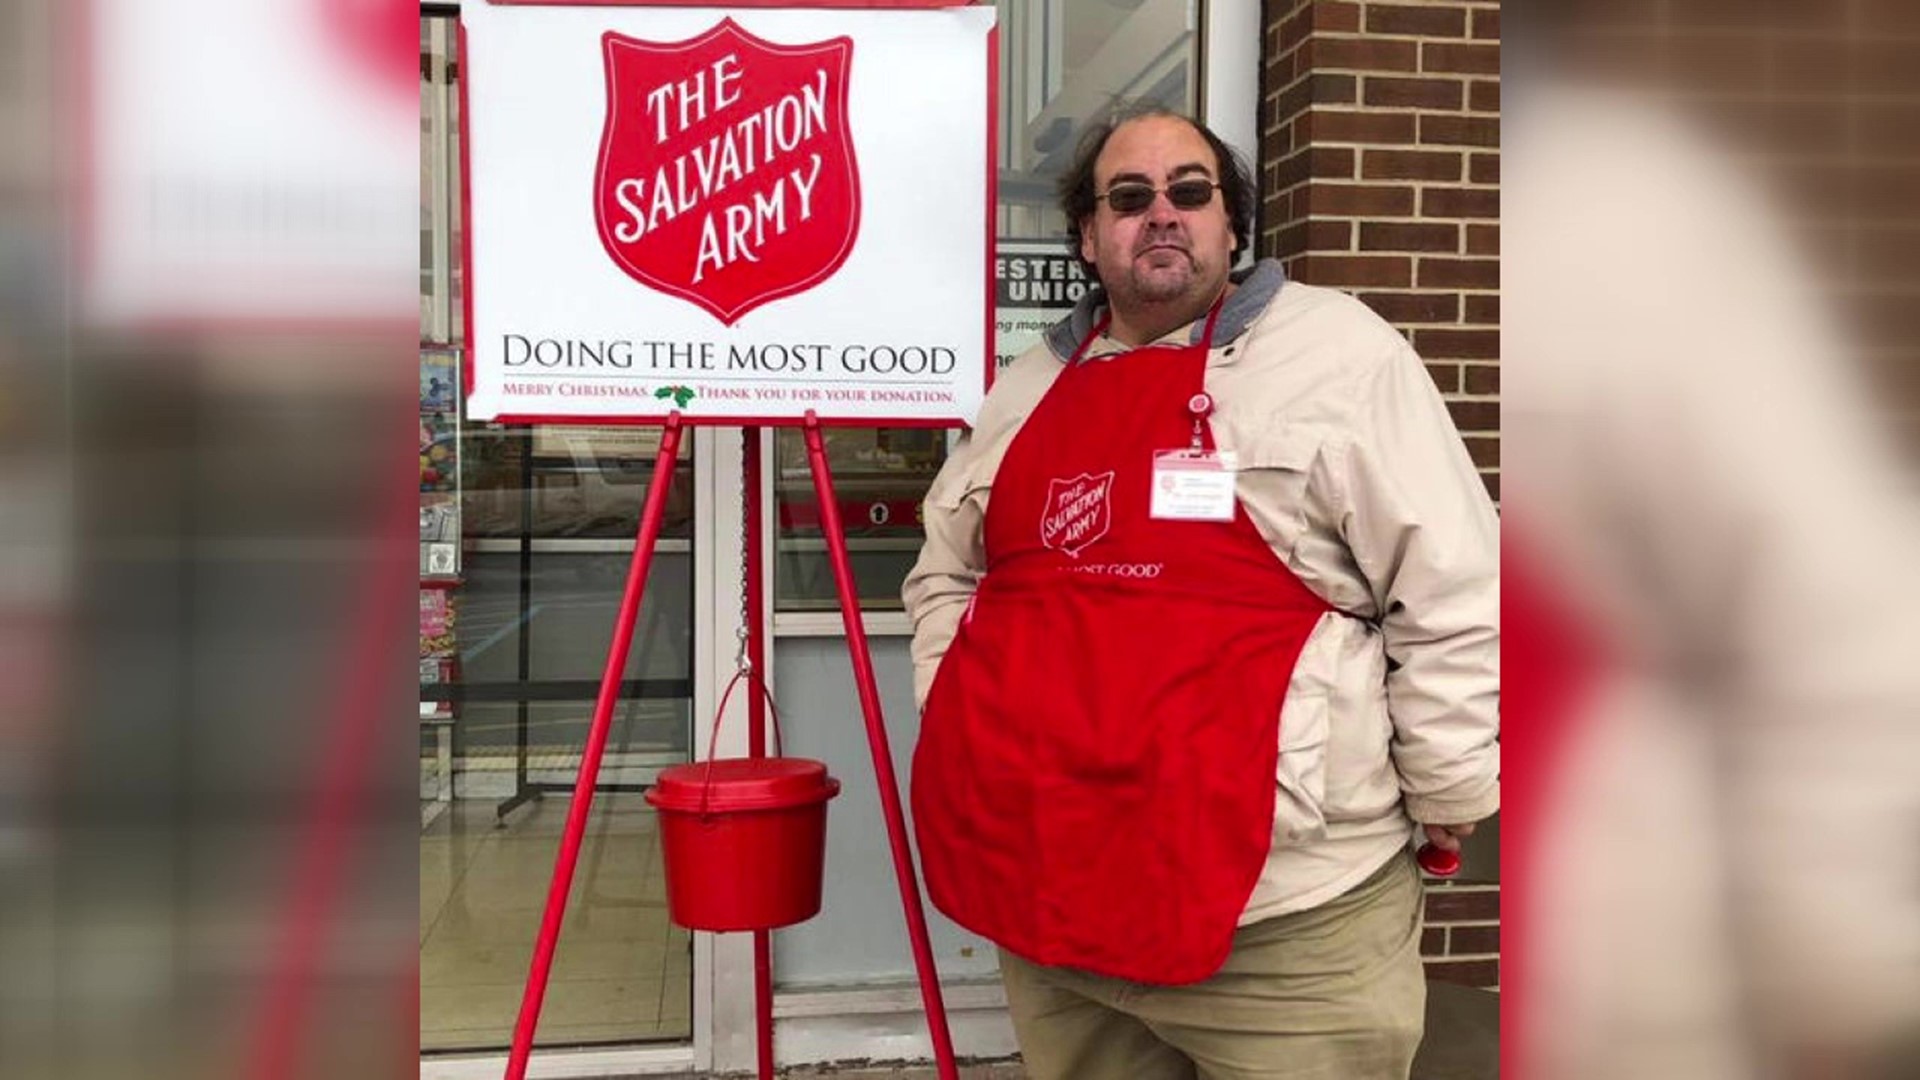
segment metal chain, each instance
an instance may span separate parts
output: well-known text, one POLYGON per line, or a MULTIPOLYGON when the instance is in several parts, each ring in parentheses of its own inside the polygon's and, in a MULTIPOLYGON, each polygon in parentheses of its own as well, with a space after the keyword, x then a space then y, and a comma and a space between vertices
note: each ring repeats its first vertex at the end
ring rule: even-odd
POLYGON ((748 587, 749 575, 755 569, 749 565, 749 553, 747 548, 745 524, 749 510, 748 499, 757 497, 757 492, 746 491, 746 455, 748 448, 747 429, 743 426, 740 430, 742 449, 741 469, 736 470, 739 495, 738 502, 741 511, 736 538, 740 562, 740 617, 736 629, 736 672, 743 676, 752 677, 752 663, 749 653, 749 623, 748 598, 751 591, 748 587))

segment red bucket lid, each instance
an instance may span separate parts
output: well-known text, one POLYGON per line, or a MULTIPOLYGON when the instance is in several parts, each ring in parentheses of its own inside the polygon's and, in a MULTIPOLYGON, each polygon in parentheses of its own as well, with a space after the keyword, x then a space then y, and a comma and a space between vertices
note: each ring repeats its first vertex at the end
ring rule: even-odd
POLYGON ((824 801, 838 794, 840 783, 828 776, 825 764, 809 759, 778 757, 754 759, 724 759, 680 765, 663 770, 644 797, 657 809, 688 812, 732 812, 789 808, 824 801))

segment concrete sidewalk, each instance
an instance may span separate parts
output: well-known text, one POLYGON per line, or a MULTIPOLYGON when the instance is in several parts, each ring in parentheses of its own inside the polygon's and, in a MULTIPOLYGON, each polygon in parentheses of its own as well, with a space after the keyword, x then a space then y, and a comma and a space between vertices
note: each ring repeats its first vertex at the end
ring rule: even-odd
MULTIPOLYGON (((930 1064, 879 1063, 803 1067, 781 1070, 776 1074, 783 1080, 936 1080, 938 1071, 930 1064)), ((1026 1073, 1017 1060, 1001 1062, 962 1064, 958 1070, 960 1080, 1025 1080, 1026 1073)), ((752 1073, 739 1074, 681 1074, 671 1077, 656 1077, 649 1080, 718 1080, 722 1077, 753 1077, 752 1073)))
MULTIPOLYGON (((1498 1075, 1498 994, 1439 982, 1429 982, 1426 1037, 1415 1059, 1409 1080, 1494 1080, 1498 1075)), ((932 1064, 916 1063, 861 1063, 793 1068, 778 1073, 782 1080, 936 1080, 938 1074, 932 1064)), ((1025 1080, 1027 1074, 1017 1060, 962 1064, 959 1071, 960 1080, 1025 1080)), ((669 1080, 718 1080, 715 1074, 675 1076, 669 1080)), ((751 1077, 752 1073, 731 1075, 751 1077)))

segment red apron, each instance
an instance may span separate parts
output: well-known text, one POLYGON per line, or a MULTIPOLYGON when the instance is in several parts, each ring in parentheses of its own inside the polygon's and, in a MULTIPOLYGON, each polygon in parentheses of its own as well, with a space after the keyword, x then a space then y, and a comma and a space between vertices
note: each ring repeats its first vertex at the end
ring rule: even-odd
POLYGON ((953 920, 1034 962, 1159 984, 1198 982, 1218 970, 1271 848, 1281 708, 1299 652, 1328 605, 1304 586, 1272 552, 1238 502, 1231 522, 1151 519, 1148 512, 1155 451, 1214 445, 1201 394, 1217 306, 1198 345, 1145 347, 1117 357, 1069 362, 1012 442, 994 480, 985 526, 986 573, 931 688, 913 764, 912 807, 930 897, 953 920))

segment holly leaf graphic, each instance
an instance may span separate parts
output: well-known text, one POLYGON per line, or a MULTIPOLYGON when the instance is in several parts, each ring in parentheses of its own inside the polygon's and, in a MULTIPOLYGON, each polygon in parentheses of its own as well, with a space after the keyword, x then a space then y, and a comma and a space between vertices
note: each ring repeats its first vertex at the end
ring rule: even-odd
POLYGON ((661 387, 655 390, 653 396, 658 399, 672 399, 677 407, 684 409, 687 405, 696 395, 696 391, 690 387, 679 385, 661 387))

